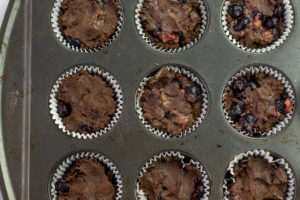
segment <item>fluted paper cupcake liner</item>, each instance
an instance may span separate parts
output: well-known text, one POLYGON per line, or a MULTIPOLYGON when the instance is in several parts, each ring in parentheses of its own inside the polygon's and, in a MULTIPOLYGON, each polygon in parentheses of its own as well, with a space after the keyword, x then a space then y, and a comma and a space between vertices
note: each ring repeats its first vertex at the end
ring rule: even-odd
POLYGON ((201 17, 201 23, 200 32, 198 36, 190 43, 185 45, 185 46, 177 48, 173 48, 167 49, 157 45, 153 42, 146 36, 145 32, 141 23, 140 14, 141 8, 142 10, 144 0, 139 0, 135 12, 135 21, 138 32, 144 41, 145 40, 148 45, 154 49, 159 51, 162 52, 175 53, 183 51, 192 47, 197 44, 204 34, 207 28, 208 22, 208 13, 206 5, 204 1, 202 0, 198 0, 199 4, 200 4, 199 8, 201 17))
MULTIPOLYGON (((208 175, 205 169, 201 164, 201 163, 192 159, 190 159, 189 163, 184 162, 184 160, 186 156, 181 154, 180 152, 170 151, 168 152, 160 153, 152 158, 147 162, 146 163, 142 169, 139 174, 139 177, 142 177, 144 172, 147 172, 148 167, 153 163, 157 162, 158 161, 163 158, 168 157, 178 158, 180 159, 182 164, 183 164, 183 168, 189 165, 192 165, 198 168, 201 172, 202 177, 202 181, 201 181, 204 188, 204 193, 202 198, 198 200, 207 200, 209 199, 210 191, 210 183, 208 175)), ((137 181, 136 187, 137 187, 136 191, 137 199, 140 200, 147 200, 147 196, 146 198, 144 191, 140 189, 139 185, 139 181, 137 181)))
POLYGON ((229 0, 225 0, 222 11, 221 18, 222 27, 225 34, 232 44, 244 51, 254 53, 265 53, 275 49, 276 48, 280 46, 287 40, 291 33, 293 28, 294 22, 294 12, 292 6, 292 4, 290 0, 283 0, 284 10, 284 17, 285 29, 278 40, 277 40, 270 45, 263 48, 249 48, 244 46, 237 41, 231 34, 229 30, 227 25, 228 25, 226 17, 230 5, 230 1, 229 0))
POLYGON ((138 115, 138 117, 141 121, 144 126, 152 133, 158 136, 169 139, 170 138, 177 138, 185 136, 191 133, 192 132, 202 123, 206 116, 208 108, 208 93, 206 88, 202 82, 196 75, 182 67, 178 67, 169 65, 170 66, 164 66, 168 71, 172 71, 176 73, 180 73, 187 77, 190 80, 197 84, 201 89, 202 95, 201 93, 202 101, 202 107, 200 116, 197 118, 195 124, 190 128, 179 134, 175 135, 175 136, 169 133, 161 131, 155 128, 151 127, 151 126, 148 121, 144 118, 143 114, 143 110, 141 106, 140 105, 140 100, 144 92, 144 88, 147 83, 147 81, 152 77, 146 77, 141 81, 140 86, 138 89, 136 99, 136 111, 138 115))
POLYGON ((295 192, 295 178, 292 170, 287 162, 283 159, 272 156, 270 152, 262 150, 252 150, 254 151, 249 151, 245 153, 242 153, 234 157, 234 158, 230 163, 227 169, 227 173, 229 173, 232 177, 228 179, 224 179, 223 187, 224 195, 224 200, 229 200, 228 195, 229 197, 229 190, 228 185, 231 181, 235 182, 234 175, 234 166, 244 159, 251 156, 259 156, 266 160, 270 163, 276 163, 277 165, 281 165, 283 166, 288 177, 288 186, 286 195, 285 200, 293 200, 295 192))
MULTIPOLYGON (((277 80, 284 86, 285 90, 286 93, 291 100, 293 106, 295 106, 295 94, 293 89, 288 79, 280 72, 268 66, 258 65, 251 65, 232 76, 230 80, 227 83, 223 92, 222 98, 222 102, 223 112, 227 121, 233 128, 241 134, 248 136, 250 135, 244 131, 238 131, 235 124, 233 120, 231 119, 230 114, 227 110, 225 105, 227 92, 229 91, 234 81, 239 79, 240 77, 244 77, 247 73, 251 73, 252 75, 260 73, 264 73, 264 74, 272 76, 277 80)), ((272 129, 267 132, 262 132, 257 130, 256 133, 260 134, 262 136, 270 136, 274 134, 276 134, 280 131, 285 127, 286 127, 292 118, 294 110, 293 108, 291 113, 287 114, 285 119, 278 122, 276 124, 272 129)))
POLYGON ((120 85, 114 77, 108 72, 104 72, 104 70, 94 66, 89 66, 81 66, 73 68, 61 75, 55 83, 51 91, 49 103, 50 112, 54 121, 63 132, 75 138, 82 139, 90 139, 95 138, 104 134, 111 130, 117 122, 120 117, 123 107, 123 96, 120 85), (114 89, 116 99, 117 103, 117 108, 114 115, 107 126, 105 128, 95 132, 87 134, 79 133, 81 132, 71 131, 67 130, 63 122, 63 119, 59 116, 57 106, 58 108, 58 101, 55 94, 59 89, 61 83, 64 78, 69 77, 77 73, 81 69, 82 69, 90 73, 93 73, 98 75, 109 85, 114 89))
POLYGON ((64 175, 68 169, 75 161, 83 158, 87 158, 99 161, 102 164, 109 168, 110 170, 113 174, 116 180, 116 185, 115 185, 117 190, 116 193, 115 200, 120 200, 122 199, 123 191, 123 183, 120 171, 119 170, 113 163, 112 161, 102 155, 96 153, 90 152, 82 152, 71 155, 59 164, 51 178, 50 183, 50 198, 51 200, 55 200, 57 199, 58 193, 55 186, 57 181, 61 179, 64 175))
POLYGON ((66 47, 70 49, 78 52, 82 52, 86 53, 95 52, 99 51, 107 47, 115 41, 119 35, 121 31, 123 25, 124 19, 123 8, 120 0, 115 0, 118 5, 119 5, 119 9, 118 13, 119 17, 118 25, 113 35, 111 36, 106 44, 93 49, 83 49, 79 47, 77 47, 69 43, 65 38, 59 27, 59 16, 61 11, 61 7, 63 2, 63 0, 56 0, 52 9, 51 16, 51 23, 53 31, 57 39, 66 47))

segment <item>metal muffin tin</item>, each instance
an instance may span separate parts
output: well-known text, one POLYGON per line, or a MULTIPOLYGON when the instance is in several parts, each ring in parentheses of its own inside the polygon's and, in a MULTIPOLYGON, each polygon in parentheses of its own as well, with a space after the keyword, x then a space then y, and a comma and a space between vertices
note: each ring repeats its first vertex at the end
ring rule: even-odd
POLYGON ((135 199, 135 190, 136 180, 140 170, 148 159, 160 152, 170 150, 185 152, 201 162, 207 170, 211 183, 211 192, 210 199, 214 200, 223 199, 222 187, 224 175, 229 162, 238 154, 247 150, 260 149, 268 150, 283 157, 294 170, 296 179, 296 191, 295 200, 300 199, 300 111, 297 105, 300 88, 300 22, 299 17, 300 1, 293 0, 295 15, 294 30, 289 39, 279 48, 265 54, 253 54, 244 52, 231 44, 224 34, 221 24, 221 11, 224 0, 212 1, 207 1, 209 21, 207 31, 199 42, 189 50, 174 54, 158 52, 149 47, 138 34, 134 21, 134 12, 138 0, 123 0, 125 19, 123 28, 120 35, 113 44, 99 52, 91 53, 77 53, 66 48, 56 39, 51 27, 50 15, 54 0, 47 1, 37 0, 11 0, 0 37, 2 43, 0 58, 1 79, 0 89, 2 93, 0 148, 1 176, 0 185, 6 199, 20 199, 24 200, 49 199, 49 183, 50 177, 57 164, 70 153, 87 150, 101 153, 111 159, 121 172, 124 183, 124 194, 123 199, 127 200, 135 199), (73 66, 78 66, 83 64, 101 66, 115 77, 120 83, 124 96, 124 108, 119 121, 113 129, 106 135, 90 140, 81 140, 70 137, 60 131, 51 118, 48 106, 49 94, 54 83, 61 73, 73 66), (268 138, 260 139, 247 138, 240 135, 227 123, 222 112, 221 98, 223 88, 232 75, 244 66, 256 63, 267 64, 275 67, 285 74, 291 82, 295 90, 296 96, 296 109, 292 120, 289 125, 276 135, 268 138), (165 139, 153 136, 141 123, 137 116, 135 109, 135 94, 141 80, 155 69, 157 64, 174 63, 187 66, 201 76, 207 86, 210 98, 208 113, 203 123, 191 134, 182 138, 172 139, 165 139))

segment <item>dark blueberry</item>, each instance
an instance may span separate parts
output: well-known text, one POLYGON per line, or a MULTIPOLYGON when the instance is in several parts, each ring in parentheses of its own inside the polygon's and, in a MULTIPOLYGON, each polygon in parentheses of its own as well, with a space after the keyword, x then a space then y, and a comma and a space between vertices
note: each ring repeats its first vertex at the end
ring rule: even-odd
POLYGON ((280 97, 280 98, 285 99, 289 97, 285 94, 281 94, 280 97))
POLYGON ((233 121, 238 121, 240 119, 241 115, 245 110, 242 104, 236 103, 234 103, 231 108, 231 110, 230 117, 231 117, 233 121))
POLYGON ((248 25, 250 23, 250 19, 246 17, 242 17, 244 18, 240 19, 240 23, 245 24, 243 25, 248 25))
POLYGON ((244 93, 238 93, 237 95, 236 93, 236 98, 242 101, 246 99, 247 97, 248 96, 244 93))
POLYGON ((196 102, 197 101, 201 99, 201 92, 199 88, 195 86, 192 86, 188 87, 188 86, 184 88, 186 94, 189 95, 187 94, 191 94, 196 98, 196 102))
POLYGON ((200 200, 203 195, 204 191, 204 188, 202 182, 197 182, 195 185, 195 190, 192 195, 192 200, 200 200))
POLYGON ((276 26, 276 20, 272 17, 269 16, 268 18, 267 16, 263 24, 265 28, 270 29, 274 29, 276 26))
POLYGON ((81 178, 85 183, 85 177, 86 177, 84 173, 79 173, 81 172, 77 173, 77 175, 75 176, 81 178))
POLYGON ((238 23, 233 26, 233 30, 237 32, 244 30, 246 27, 246 25, 242 23, 238 23))
POLYGON ((252 18, 257 18, 261 20, 263 20, 264 16, 264 14, 257 10, 253 10, 255 11, 252 11, 252 18))
POLYGON ((278 38, 281 34, 281 30, 279 26, 278 25, 277 23, 276 25, 276 29, 278 36, 278 38))
POLYGON ((284 10, 282 6, 280 5, 276 5, 274 11, 274 16, 278 18, 284 17, 283 16, 284 10))
POLYGON ((163 186, 162 187, 162 188, 164 191, 167 190, 167 187, 163 186))
POLYGON ((242 128, 242 130, 253 135, 255 129, 258 127, 259 123, 258 119, 252 114, 248 114, 244 116, 240 119, 239 123, 242 128))
POLYGON ((243 19, 239 19, 237 24, 233 26, 234 31, 236 31, 236 32, 244 30, 250 22, 250 20, 246 17, 241 18, 243 19))
POLYGON ((273 36, 273 41, 270 43, 273 43, 279 39, 280 37, 280 30, 279 33, 276 26, 276 32, 273 36))
POLYGON ((165 118, 170 119, 171 119, 172 115, 171 115, 170 111, 166 111, 165 114, 165 118))
POLYGON ((183 4, 183 3, 187 3, 187 0, 179 0, 179 2, 183 4))
POLYGON ((185 41, 185 38, 182 31, 177 31, 179 32, 173 32, 179 36, 179 42, 182 43, 185 41))
POLYGON ((67 42, 76 47, 80 48, 81 44, 81 41, 80 40, 76 38, 72 38, 71 36, 66 36, 66 38, 67 42))
POLYGON ((233 84, 232 88, 234 92, 239 93, 243 92, 245 89, 245 85, 244 81, 240 80, 235 80, 233 83, 233 84))
POLYGON ((179 88, 183 89, 182 88, 182 83, 177 77, 173 79, 172 82, 177 82, 179 86, 179 88))
POLYGON ((283 114, 285 114, 285 98, 280 98, 275 101, 275 105, 278 111, 279 112, 283 114))
POLYGON ((254 123, 258 120, 257 119, 253 114, 248 114, 245 116, 245 120, 250 123, 254 123))
POLYGON ((152 35, 154 37, 159 38, 158 33, 161 32, 162 32, 162 28, 163 27, 159 26, 158 27, 153 29, 150 31, 148 31, 150 35, 152 35))
POLYGON ((277 170, 279 168, 278 164, 275 163, 272 165, 271 166, 273 170, 277 170))
POLYGON ((147 32, 154 37, 158 38, 157 31, 158 33, 158 29, 154 28, 156 29, 154 29, 150 31, 147 32))
POLYGON ((80 130, 85 131, 89 133, 93 133, 94 131, 92 127, 92 126, 85 125, 81 125, 79 128, 80 130))
POLYGON ((243 130, 247 129, 249 125, 249 123, 246 119, 245 121, 245 118, 241 118, 239 122, 241 125, 243 130))
POLYGON ((232 18, 236 19, 241 17, 242 15, 243 17, 243 6, 241 5, 235 4, 229 7, 229 14, 230 14, 232 18))
POLYGON ((62 101, 58 101, 58 106, 57 110, 58 108, 58 113, 61 118, 67 117, 71 112, 72 110, 70 105, 62 101))
POLYGON ((55 186, 56 190, 60 192, 65 193, 69 192, 69 188, 64 181, 59 180, 59 181, 56 182, 55 186))
POLYGON ((253 90, 255 90, 258 86, 258 84, 256 82, 252 81, 248 82, 247 83, 247 87, 249 87, 253 90))

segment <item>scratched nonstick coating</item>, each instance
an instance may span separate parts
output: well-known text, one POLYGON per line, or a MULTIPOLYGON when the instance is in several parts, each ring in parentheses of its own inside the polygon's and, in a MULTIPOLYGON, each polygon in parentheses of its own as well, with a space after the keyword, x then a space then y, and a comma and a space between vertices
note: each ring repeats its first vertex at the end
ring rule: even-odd
POLYGON ((222 185, 225 172, 228 165, 235 155, 248 150, 259 149, 268 150, 284 158, 294 170, 296 179, 296 194, 294 199, 300 199, 300 155, 300 111, 298 107, 298 95, 300 91, 300 22, 299 17, 300 1, 292 0, 295 13, 295 20, 293 32, 286 42, 280 47, 268 53, 262 54, 247 53, 232 45, 223 32, 221 22, 221 12, 224 0, 207 1, 209 21, 206 32, 199 42, 193 47, 180 53, 162 53, 149 47, 138 33, 135 24, 134 12, 136 8, 137 0, 122 0, 124 11, 124 24, 119 37, 110 46, 99 52, 91 53, 81 53, 72 51, 64 47, 56 38, 51 27, 50 16, 54 0, 12 0, 0 36, 0 41, 3 41, 0 57, 1 80, 2 100, 2 132, 0 136, 1 150, 1 173, 5 175, 0 181, 5 197, 28 200, 49 199, 49 181, 53 171, 60 161, 72 152, 93 151, 104 155, 111 159, 120 170, 124 183, 124 193, 123 199, 127 200, 135 199, 135 191, 136 180, 140 170, 146 161, 157 153, 171 150, 180 151, 189 155, 202 163, 207 171, 211 182, 211 191, 210 200, 222 199, 222 185), (82 140, 70 137, 60 131, 51 118, 48 106, 50 91, 57 78, 64 72, 72 67, 85 64, 99 66, 112 74, 118 81, 121 86, 124 96, 124 107, 120 119, 114 128, 106 135, 90 140, 82 140), (258 63, 272 66, 285 74, 289 79, 295 90, 296 98, 296 106, 293 118, 287 127, 274 136, 261 139, 252 139, 240 135, 227 123, 222 112, 221 97, 224 86, 231 76, 245 66, 258 63), (172 139, 165 139, 154 136, 141 123, 137 116, 135 109, 135 95, 141 79, 157 69, 157 65, 171 63, 186 66, 201 77, 207 87, 209 95, 209 104, 208 113, 202 124, 192 133, 182 138, 172 139))

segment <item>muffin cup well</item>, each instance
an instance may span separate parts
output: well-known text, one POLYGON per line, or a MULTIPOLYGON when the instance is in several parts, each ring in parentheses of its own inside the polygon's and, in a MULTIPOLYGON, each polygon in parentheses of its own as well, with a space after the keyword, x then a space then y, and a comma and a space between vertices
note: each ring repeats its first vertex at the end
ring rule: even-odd
POLYGON ((222 10, 221 15, 221 22, 223 30, 225 34, 232 44, 244 51, 254 53, 265 53, 275 49, 276 48, 280 46, 287 40, 291 33, 293 28, 294 22, 294 12, 292 6, 292 4, 290 0, 283 0, 284 9, 285 9, 284 13, 284 17, 285 29, 281 36, 278 40, 274 42, 270 45, 266 47, 262 48, 256 48, 258 49, 253 48, 249 48, 242 45, 232 36, 227 25, 227 21, 226 16, 227 15, 230 4, 230 0, 225 0, 222 10))
POLYGON ((288 177, 288 186, 285 200, 293 200, 295 192, 295 178, 292 169, 290 168, 288 163, 283 159, 272 156, 270 152, 262 150, 252 150, 254 151, 249 151, 245 153, 242 153, 234 157, 234 158, 229 164, 226 174, 230 174, 231 177, 225 177, 223 184, 224 200, 229 200, 228 195, 229 197, 229 193, 228 184, 233 181, 235 181, 234 176, 234 166, 239 163, 239 162, 245 158, 252 156, 259 156, 263 158, 269 162, 270 163, 275 163, 284 167, 288 177))
POLYGON ((197 119, 195 123, 192 127, 185 131, 180 133, 175 136, 171 135, 170 133, 164 132, 152 127, 151 126, 148 121, 144 118, 143 114, 143 110, 141 106, 140 105, 140 100, 144 92, 144 88, 148 81, 150 77, 145 77, 140 83, 139 87, 137 91, 136 100, 136 111, 138 115, 138 117, 141 121, 144 126, 152 133, 156 135, 167 139, 172 138, 178 138, 183 137, 192 132, 202 123, 206 116, 208 108, 208 92, 205 86, 202 82, 196 75, 182 67, 178 67, 170 65, 163 66, 164 68, 165 66, 168 71, 172 71, 176 73, 180 73, 187 77, 187 78, 195 83, 201 88, 202 94, 201 93, 202 99, 202 107, 200 116, 197 119))
POLYGON ((120 117, 123 107, 123 96, 120 85, 117 81, 109 72, 105 72, 101 69, 97 67, 93 66, 89 66, 81 66, 73 68, 61 75, 55 83, 51 91, 49 103, 50 112, 54 121, 62 131, 68 135, 70 135, 75 138, 82 139, 91 139, 105 134, 112 129, 117 122, 120 117), (58 101, 55 94, 59 89, 61 83, 64 78, 69 77, 77 73, 81 69, 82 69, 90 73, 98 74, 109 86, 113 88, 116 96, 115 96, 117 103, 117 108, 115 113, 109 123, 105 128, 100 130, 93 133, 85 134, 79 132, 71 131, 67 130, 63 122, 63 119, 59 116, 57 106, 58 108, 58 101))
POLYGON ((50 181, 50 199, 52 200, 56 200, 57 198, 57 193, 56 188, 55 186, 57 181, 62 178, 69 167, 71 167, 74 162, 79 159, 86 158, 87 158, 99 161, 100 163, 104 165, 112 171, 116 180, 116 184, 115 186, 117 189, 115 200, 120 200, 122 199, 123 191, 123 183, 120 171, 119 170, 113 163, 112 161, 102 155, 96 153, 90 152, 81 152, 72 155, 62 161, 56 169, 53 174, 50 181))
POLYGON ((54 33, 56 37, 63 45, 69 49, 79 52, 89 53, 92 52, 96 52, 101 50, 107 47, 115 41, 119 35, 121 31, 123 24, 124 20, 123 7, 121 3, 121 0, 115 0, 119 6, 119 10, 118 12, 119 18, 118 25, 113 35, 111 35, 107 43, 106 44, 93 49, 83 49, 75 46, 69 43, 65 38, 59 27, 59 17, 63 0, 55 0, 55 2, 51 12, 51 25, 54 33))
MULTIPOLYGON (((143 172, 147 172, 147 168, 153 163, 156 162, 162 158, 167 157, 179 158, 184 167, 188 165, 193 165, 197 167, 201 172, 203 179, 202 177, 202 182, 204 189, 205 192, 200 200, 207 200, 209 199, 210 191, 210 183, 208 175, 205 169, 201 164, 202 163, 192 160, 194 159, 189 158, 189 162, 188 163, 184 162, 184 159, 188 156, 183 155, 179 152, 171 151, 162 153, 156 155, 147 162, 141 170, 138 177, 142 177, 143 176, 143 172)), ((147 196, 146 198, 144 191, 139 188, 139 182, 137 179, 136 190, 136 195, 138 200, 147 200, 147 196)))
POLYGON ((197 44, 204 34, 207 28, 208 22, 208 9, 204 1, 202 0, 198 0, 199 4, 200 4, 199 8, 201 16, 201 23, 200 32, 197 38, 193 39, 195 40, 188 44, 182 47, 166 49, 162 47, 157 45, 148 38, 145 33, 143 27, 141 23, 140 14, 141 8, 142 10, 144 0, 139 0, 135 12, 135 21, 138 32, 144 41, 145 40, 148 45, 152 48, 161 52, 176 53, 183 51, 192 47, 197 44))
MULTIPOLYGON (((237 131, 241 134, 246 135, 244 136, 249 136, 249 134, 244 131, 238 131, 234 122, 231 118, 229 113, 226 109, 225 105, 227 92, 228 91, 230 90, 230 86, 232 86, 233 82, 241 77, 246 76, 247 73, 251 73, 252 75, 260 73, 264 73, 264 74, 272 76, 277 80, 283 85, 288 96, 291 100, 291 101, 294 107, 295 105, 295 94, 293 89, 288 79, 280 72, 270 67, 261 65, 251 65, 240 71, 231 77, 231 78, 227 83, 223 91, 222 98, 222 106, 224 115, 228 123, 237 131)), ((293 109, 291 113, 287 114, 285 119, 276 123, 276 124, 272 129, 267 132, 263 132, 257 131, 255 132, 258 133, 263 137, 274 135, 278 133, 283 128, 287 126, 287 125, 290 121, 292 119, 293 113, 295 109, 293 109)))

